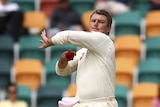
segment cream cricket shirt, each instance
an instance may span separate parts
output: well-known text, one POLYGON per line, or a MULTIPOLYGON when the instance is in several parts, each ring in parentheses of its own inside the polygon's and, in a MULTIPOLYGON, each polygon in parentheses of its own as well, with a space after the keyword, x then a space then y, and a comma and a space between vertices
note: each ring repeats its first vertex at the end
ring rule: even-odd
POLYGON ((75 71, 77 71, 77 75, 76 79, 77 89, 76 97, 82 100, 99 99, 107 97, 114 97, 115 95, 115 68, 115 50, 114 45, 111 39, 106 35, 102 33, 98 32, 94 32, 74 31, 62 31, 52 37, 52 42, 56 45, 60 45, 67 44, 69 43, 77 46, 83 48, 78 51, 77 52, 75 58, 74 56, 74 60, 70 61, 65 69, 59 69, 57 65, 56 66, 56 70, 57 74, 63 76, 68 75, 75 71))

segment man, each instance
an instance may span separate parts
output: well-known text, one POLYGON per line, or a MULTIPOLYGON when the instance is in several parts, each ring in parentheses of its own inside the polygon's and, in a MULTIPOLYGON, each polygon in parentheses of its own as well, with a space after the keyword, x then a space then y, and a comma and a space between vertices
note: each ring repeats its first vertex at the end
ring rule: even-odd
POLYGON ((7 95, 8 99, 0 102, 0 107, 28 107, 26 102, 25 101, 21 101, 17 99, 17 91, 16 84, 12 83, 9 83, 7 86, 7 93, 8 97, 7 95))
POLYGON ((68 0, 59 0, 59 5, 53 12, 50 18, 50 24, 51 26, 50 27, 52 28, 48 29, 49 36, 51 33, 51 35, 55 34, 60 31, 71 29, 76 30, 81 30, 83 29, 81 25, 82 25, 81 21, 80 16, 74 9, 72 9, 71 5, 70 5, 68 0))
POLYGON ((0 0, 0 34, 3 35, 8 35, 12 37, 15 42, 17 42, 19 38, 19 37, 23 31, 23 14, 20 10, 20 8, 18 4, 16 3, 9 2, 9 0, 0 0))
POLYGON ((79 100, 72 106, 75 107, 118 107, 117 100, 116 102, 115 95, 115 50, 114 45, 112 41, 108 36, 111 28, 112 20, 112 19, 109 13, 103 10, 95 10, 92 14, 90 20, 90 32, 78 31, 63 31, 58 33, 50 39, 46 37, 45 30, 43 31, 41 35, 43 39, 39 41, 43 44, 40 48, 46 48, 53 45, 61 45, 69 43, 72 44, 82 48, 80 50, 76 52, 76 56, 72 59, 67 59, 66 54, 66 52, 64 52, 59 60, 56 65, 56 71, 58 75, 65 76, 70 74, 75 71, 77 71, 76 82, 77 87, 76 94, 75 98, 79 100))

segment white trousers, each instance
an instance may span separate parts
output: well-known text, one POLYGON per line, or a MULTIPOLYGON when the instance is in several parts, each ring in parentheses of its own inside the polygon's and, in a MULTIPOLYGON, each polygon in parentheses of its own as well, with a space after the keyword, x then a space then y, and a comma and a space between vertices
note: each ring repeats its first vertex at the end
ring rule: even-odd
POLYGON ((115 98, 111 98, 113 99, 105 99, 101 100, 89 101, 80 101, 80 102, 75 104, 73 107, 118 107, 118 104, 115 98))

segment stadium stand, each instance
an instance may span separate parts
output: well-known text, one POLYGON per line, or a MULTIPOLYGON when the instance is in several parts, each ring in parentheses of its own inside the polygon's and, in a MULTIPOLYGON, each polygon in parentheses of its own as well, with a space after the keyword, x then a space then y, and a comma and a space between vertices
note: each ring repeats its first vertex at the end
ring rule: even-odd
MULTIPOLYGON (((55 72, 55 65, 62 52, 71 49, 76 51, 77 47, 70 45, 59 46, 51 47, 45 50, 37 49, 40 45, 39 40, 41 39, 40 34, 41 30, 48 27, 47 24, 49 24, 48 20, 51 14, 58 5, 58 0, 11 0, 9 1, 18 3, 21 9, 24 13, 24 19, 23 26, 28 29, 33 29, 28 32, 33 34, 21 35, 19 41, 15 42, 10 37, 12 36, 6 35, 0 35, 0 87, 3 90, 8 83, 13 80, 20 85, 18 89, 18 97, 28 102, 29 107, 49 107, 51 106, 58 107, 57 102, 59 100, 63 97, 65 91, 67 92, 67 96, 75 96, 76 90, 76 84, 72 83, 76 81, 71 81, 71 76, 66 77, 62 77, 58 76, 55 72), (34 100, 32 99, 33 93, 31 92, 36 92, 36 96, 34 100), (16 51, 15 49, 15 44, 19 47, 16 51), (18 59, 14 59, 15 53, 18 59), (44 78, 45 83, 41 85, 44 78), (46 50, 50 50, 48 52, 46 55, 46 50), (45 70, 43 73, 43 66, 45 70), (48 60, 45 60, 47 56, 48 60), (38 8, 35 6, 39 6, 38 8)), ((160 20, 159 22, 160 10, 155 10, 149 11, 150 7, 150 0, 130 0, 128 5, 132 9, 128 12, 116 14, 113 18, 113 34, 114 38, 112 39, 115 44, 116 52, 116 91, 116 98, 119 104, 119 107, 151 107, 151 101, 157 94, 157 89, 160 79, 160 67, 159 69, 160 61, 160 44, 159 46, 160 38, 160 20), (140 37, 142 33, 141 30, 146 31, 144 32, 145 40, 140 37), (145 54, 145 59, 141 59, 141 54, 145 54), (134 79, 137 78, 137 83, 133 85, 134 79), (129 93, 131 94, 130 99, 127 98, 129 93), (141 23, 143 19, 144 23, 141 23), (133 101, 128 101, 131 99, 133 101)), ((85 30, 89 31, 89 21, 90 15, 94 6, 95 0, 69 0, 73 8, 81 15, 81 19, 85 28, 85 30)))
POLYGON ((34 59, 19 59, 21 60, 17 60, 14 64, 13 67, 13 71, 11 71, 15 73, 14 74, 15 82, 20 85, 25 85, 29 87, 31 87, 29 88, 33 91, 36 91, 39 86, 42 82, 42 77, 43 67, 42 63, 38 60, 34 59))

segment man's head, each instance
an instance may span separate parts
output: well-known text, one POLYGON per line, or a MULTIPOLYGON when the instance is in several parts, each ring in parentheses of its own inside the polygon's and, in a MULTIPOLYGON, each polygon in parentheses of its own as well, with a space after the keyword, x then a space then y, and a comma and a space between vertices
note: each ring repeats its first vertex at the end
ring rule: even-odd
POLYGON ((59 4, 61 8, 66 9, 70 8, 69 7, 69 1, 67 0, 59 0, 59 4))
POLYGON ((12 83, 9 83, 7 86, 7 91, 8 97, 10 101, 15 101, 17 98, 17 90, 16 86, 17 88, 16 84, 12 83))
POLYGON ((112 21, 112 17, 111 16, 107 11, 103 10, 95 10, 92 14, 90 18, 90 31, 93 31, 100 32, 104 33, 108 35, 111 29, 112 21))
POLYGON ((8 1, 9 0, 0 0, 3 5, 6 5, 8 1))

